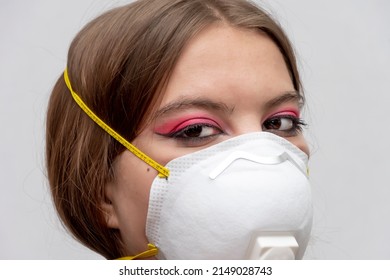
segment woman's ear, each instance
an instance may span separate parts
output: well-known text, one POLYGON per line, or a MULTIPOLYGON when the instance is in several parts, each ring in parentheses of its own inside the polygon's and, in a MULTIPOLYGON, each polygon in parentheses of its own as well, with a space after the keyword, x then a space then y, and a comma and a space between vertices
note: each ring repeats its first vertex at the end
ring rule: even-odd
POLYGON ((111 193, 113 187, 110 183, 106 185, 105 190, 105 197, 103 202, 102 200, 101 206, 106 223, 109 228, 119 229, 119 223, 117 213, 117 211, 115 207, 115 203, 113 201, 111 193))

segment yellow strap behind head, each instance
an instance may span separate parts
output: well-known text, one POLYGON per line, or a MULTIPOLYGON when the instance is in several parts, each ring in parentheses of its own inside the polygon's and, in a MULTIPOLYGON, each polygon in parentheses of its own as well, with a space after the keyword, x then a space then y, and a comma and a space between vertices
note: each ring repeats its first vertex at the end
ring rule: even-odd
POLYGON ((141 253, 134 256, 128 256, 116 259, 119 260, 131 260, 142 259, 155 256, 158 254, 158 248, 154 245, 149 243, 148 246, 148 250, 145 251, 141 253))
POLYGON ((82 100, 73 90, 68 76, 67 69, 65 69, 64 74, 64 79, 67 86, 71 93, 73 98, 83 111, 97 124, 109 134, 118 141, 124 146, 132 153, 146 163, 159 172, 159 178, 168 178, 169 174, 169 169, 161 165, 152 159, 137 148, 125 139, 115 131, 96 115, 82 100))

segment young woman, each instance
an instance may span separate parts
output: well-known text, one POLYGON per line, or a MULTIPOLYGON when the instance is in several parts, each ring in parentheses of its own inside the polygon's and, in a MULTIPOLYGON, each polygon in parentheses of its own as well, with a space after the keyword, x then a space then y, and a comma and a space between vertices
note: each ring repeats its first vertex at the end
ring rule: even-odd
POLYGON ((307 177, 307 160, 309 153, 302 131, 303 122, 299 117, 304 100, 292 47, 279 25, 257 6, 245 0, 141 0, 107 12, 86 25, 75 38, 69 49, 67 68, 54 87, 49 104, 47 119, 47 169, 54 203, 62 221, 75 237, 88 247, 109 259, 131 256, 135 258, 211 259, 270 258, 302 258, 310 233, 312 216, 310 190, 307 177))

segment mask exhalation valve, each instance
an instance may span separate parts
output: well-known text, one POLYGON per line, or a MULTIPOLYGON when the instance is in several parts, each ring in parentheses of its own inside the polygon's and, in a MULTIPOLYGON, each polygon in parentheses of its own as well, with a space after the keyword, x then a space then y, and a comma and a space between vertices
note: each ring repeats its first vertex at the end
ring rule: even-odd
POLYGON ((292 260, 296 258, 296 254, 298 250, 299 246, 294 236, 290 235, 282 235, 279 233, 273 234, 268 232, 267 235, 258 235, 253 238, 248 250, 247 258, 254 260, 292 260))

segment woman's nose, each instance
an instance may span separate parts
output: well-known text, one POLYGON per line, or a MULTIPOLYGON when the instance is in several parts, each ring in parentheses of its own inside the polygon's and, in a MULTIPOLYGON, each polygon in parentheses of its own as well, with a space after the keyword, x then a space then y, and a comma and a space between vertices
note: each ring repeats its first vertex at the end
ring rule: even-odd
POLYGON ((233 132, 234 136, 237 136, 243 134, 254 132, 259 132, 263 131, 261 120, 258 116, 254 116, 246 115, 248 116, 237 117, 234 122, 233 128, 233 132))

